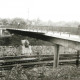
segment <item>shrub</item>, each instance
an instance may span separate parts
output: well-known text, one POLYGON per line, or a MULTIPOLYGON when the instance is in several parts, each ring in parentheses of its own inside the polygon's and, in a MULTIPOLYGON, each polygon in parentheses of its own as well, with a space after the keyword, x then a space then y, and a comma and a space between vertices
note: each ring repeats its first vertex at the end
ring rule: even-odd
POLYGON ((24 70, 21 65, 15 65, 17 66, 13 67, 11 71, 9 76, 9 80, 28 80, 27 75, 26 75, 24 70))

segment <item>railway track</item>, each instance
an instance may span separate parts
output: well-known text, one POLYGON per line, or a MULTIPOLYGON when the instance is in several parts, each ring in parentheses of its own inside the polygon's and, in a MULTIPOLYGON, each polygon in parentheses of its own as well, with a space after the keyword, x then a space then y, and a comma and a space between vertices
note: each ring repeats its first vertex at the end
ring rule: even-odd
MULTIPOLYGON (((54 65, 53 62, 54 64, 53 59, 54 61, 54 56, 52 55, 40 55, 36 56, 12 56, 0 57, 0 69, 13 69, 11 68, 18 64, 22 65, 24 68, 33 67, 36 65, 41 65, 46 64, 44 65, 50 66, 54 65)), ((69 64, 76 64, 77 55, 75 54, 62 54, 60 55, 60 59, 59 63, 60 65, 69 64)), ((79 57, 80 59, 80 56, 79 57)))

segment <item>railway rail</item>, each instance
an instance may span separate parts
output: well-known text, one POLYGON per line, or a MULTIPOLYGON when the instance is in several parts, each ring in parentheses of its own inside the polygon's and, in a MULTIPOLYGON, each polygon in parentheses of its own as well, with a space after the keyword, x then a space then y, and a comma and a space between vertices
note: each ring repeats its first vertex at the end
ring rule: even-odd
MULTIPOLYGON (((0 67, 1 71, 3 69, 13 69, 11 68, 18 64, 22 65, 24 68, 33 67, 36 65, 41 65, 46 64, 44 65, 51 66, 55 64, 53 64, 54 62, 54 55, 41 55, 31 56, 27 56, 21 55, 23 56, 8 56, 0 57, 0 67)), ((77 56, 77 54, 60 54, 60 59, 59 63, 60 65, 71 64, 76 64, 77 56)), ((80 56, 79 57, 80 59, 80 56)), ((79 63, 80 63, 80 62, 79 61, 79 63)))

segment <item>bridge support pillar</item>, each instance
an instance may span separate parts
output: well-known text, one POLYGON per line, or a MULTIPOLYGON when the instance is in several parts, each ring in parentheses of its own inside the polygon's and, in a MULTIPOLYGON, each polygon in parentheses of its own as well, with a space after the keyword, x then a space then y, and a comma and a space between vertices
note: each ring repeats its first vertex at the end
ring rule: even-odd
POLYGON ((77 54, 76 65, 78 68, 79 66, 79 55, 80 51, 78 49, 77 54))
POLYGON ((57 68, 59 64, 59 45, 56 44, 54 47, 55 52, 54 53, 54 65, 53 63, 54 66, 52 67, 57 68))

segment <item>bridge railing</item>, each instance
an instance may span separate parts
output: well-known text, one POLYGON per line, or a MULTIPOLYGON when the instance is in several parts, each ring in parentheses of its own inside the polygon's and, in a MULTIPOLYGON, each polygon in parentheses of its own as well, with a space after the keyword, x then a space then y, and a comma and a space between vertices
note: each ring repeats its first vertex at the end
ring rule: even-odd
MULTIPOLYGON (((43 26, 39 27, 37 26, 36 28, 34 25, 33 29, 35 30, 35 29, 39 31, 40 29, 42 32, 49 33, 47 32, 52 32, 52 33, 57 35, 57 34, 61 36, 73 38, 80 38, 80 29, 77 27, 52 27, 48 26, 47 28, 47 26, 43 27, 45 26, 41 27, 43 26)), ((32 28, 31 27, 31 29, 32 29, 32 28)))
POLYGON ((53 26, 2 26, 2 28, 11 28, 20 29, 24 29, 33 30, 38 32, 39 31, 43 32, 43 31, 48 32, 52 31, 50 32, 56 32, 54 31, 59 32, 61 33, 59 34, 66 33, 70 35, 80 35, 80 29, 77 27, 67 27, 53 26))
POLYGON ((80 33, 79 28, 73 27, 59 27, 47 26, 31 26, 27 28, 29 29, 38 30, 50 32, 49 31, 55 32, 53 31, 62 32, 66 32, 71 34, 80 35, 80 33))

